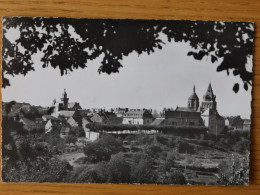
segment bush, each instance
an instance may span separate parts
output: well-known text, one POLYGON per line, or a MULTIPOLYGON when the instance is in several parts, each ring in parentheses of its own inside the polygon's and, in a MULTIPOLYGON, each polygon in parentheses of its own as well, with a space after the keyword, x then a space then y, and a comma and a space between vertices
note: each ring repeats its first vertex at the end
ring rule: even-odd
POLYGON ((108 182, 115 183, 126 183, 130 181, 130 168, 125 159, 123 153, 120 152, 120 153, 113 155, 108 163, 107 167, 108 175, 108 182))
POLYGON ((155 135, 155 138, 157 142, 164 145, 168 145, 168 138, 164 137, 165 136, 155 135))
POLYGON ((170 171, 173 166, 174 166, 175 162, 175 161, 177 158, 176 156, 178 155, 174 152, 168 152, 167 155, 166 159, 159 167, 159 171, 161 172, 165 172, 170 171))
POLYGON ((153 165, 153 160, 149 157, 143 153, 139 152, 140 153, 136 153, 132 158, 133 164, 132 162, 131 169, 131 179, 133 183, 154 183, 156 182, 157 174, 154 170, 153 165))
POLYGON ((245 139, 246 140, 243 140, 236 142, 236 144, 232 147, 233 151, 237 152, 241 154, 246 154, 250 149, 250 141, 245 139))
POLYGON ((144 148, 146 149, 144 150, 145 152, 146 153, 150 156, 154 158, 158 158, 161 153, 162 153, 162 148, 161 150, 160 146, 156 145, 150 145, 144 148))
POLYGON ((66 182, 75 183, 106 183, 107 181, 108 176, 107 173, 107 162, 101 162, 91 167, 79 167, 77 168, 68 175, 66 179, 66 182))
POLYGON ((90 162, 95 163, 101 161, 106 161, 110 160, 111 155, 119 152, 123 150, 122 142, 111 135, 103 135, 102 137, 93 142, 88 142, 84 148, 84 151, 85 155, 89 157, 90 162))
POLYGON ((75 145, 75 144, 77 141, 77 137, 73 135, 68 135, 65 139, 65 143, 71 144, 71 143, 75 145))
POLYGON ((159 176, 158 179, 157 183, 168 184, 187 184, 186 178, 185 177, 182 172, 173 169, 169 171, 164 174, 161 178, 159 176))
POLYGON ((94 123, 96 124, 87 124, 86 127, 91 129, 93 131, 118 131, 127 130, 131 131, 142 130, 157 130, 164 133, 168 133, 176 135, 191 135, 198 134, 196 135, 206 134, 208 130, 206 127, 200 126, 188 126, 178 127, 174 125, 160 125, 162 126, 154 125, 137 125, 119 124, 115 125, 109 124, 104 124, 98 123, 100 124, 94 123))
POLYGON ((18 161, 16 162, 16 166, 11 167, 4 163, 3 166, 3 181, 8 182, 64 182, 67 175, 72 169, 72 167, 66 162, 58 160, 60 159, 53 158, 49 159, 41 157, 37 157, 32 161, 18 161))
POLYGON ((189 144, 185 141, 181 141, 179 144, 178 149, 179 153, 182 153, 195 154, 195 150, 193 146, 189 144))

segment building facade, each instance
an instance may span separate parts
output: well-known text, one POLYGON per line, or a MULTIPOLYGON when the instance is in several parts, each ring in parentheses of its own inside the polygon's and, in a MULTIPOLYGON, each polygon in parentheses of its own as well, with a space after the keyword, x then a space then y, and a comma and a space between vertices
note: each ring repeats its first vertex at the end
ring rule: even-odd
POLYGON ((209 128, 209 132, 210 134, 214 134, 216 135, 222 133, 224 129, 225 125, 225 119, 221 116, 219 114, 217 110, 217 106, 216 97, 213 92, 213 90, 211 84, 209 84, 208 88, 204 96, 203 95, 203 100, 200 107, 201 115, 204 125, 209 128))
POLYGON ((130 110, 126 112, 123 116, 123 119, 122 124, 126 124, 141 125, 149 124, 153 122, 153 116, 149 110, 143 109, 130 109, 130 110))

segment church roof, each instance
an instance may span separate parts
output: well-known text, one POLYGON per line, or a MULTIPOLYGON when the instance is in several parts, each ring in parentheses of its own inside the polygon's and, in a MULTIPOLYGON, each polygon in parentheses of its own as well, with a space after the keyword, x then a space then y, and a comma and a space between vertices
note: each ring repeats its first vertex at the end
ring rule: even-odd
POLYGON ((212 87, 210 82, 209 85, 204 97, 205 100, 207 101, 211 101, 215 100, 215 96, 216 97, 213 92, 212 87))
POLYGON ((191 100, 198 100, 199 99, 195 91, 195 86, 194 84, 193 92, 188 99, 191 100))
POLYGON ((75 111, 70 111, 62 110, 61 112, 60 110, 59 116, 70 117, 72 117, 74 115, 75 111))
POLYGON ((80 105, 78 104, 80 103, 74 102, 69 102, 68 105, 68 109, 72 109, 76 106, 79 106, 77 107, 81 109, 80 105))
POLYGON ((189 112, 193 112, 195 111, 191 108, 185 107, 179 107, 177 106, 175 110, 176 111, 180 111, 189 112))

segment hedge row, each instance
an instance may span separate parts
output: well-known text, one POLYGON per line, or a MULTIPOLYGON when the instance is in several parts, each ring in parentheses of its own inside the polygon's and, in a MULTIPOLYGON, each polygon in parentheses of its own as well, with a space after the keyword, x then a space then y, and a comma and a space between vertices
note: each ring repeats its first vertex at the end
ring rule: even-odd
POLYGON ((172 125, 164 125, 160 126, 152 125, 133 125, 121 124, 117 125, 99 124, 87 124, 86 127, 91 129, 89 130, 98 132, 103 131, 121 131, 126 130, 130 131, 145 130, 157 130, 162 133, 169 133, 173 132, 176 133, 199 134, 203 134, 207 132, 209 130, 205 127, 199 126, 184 126, 180 127, 172 125))

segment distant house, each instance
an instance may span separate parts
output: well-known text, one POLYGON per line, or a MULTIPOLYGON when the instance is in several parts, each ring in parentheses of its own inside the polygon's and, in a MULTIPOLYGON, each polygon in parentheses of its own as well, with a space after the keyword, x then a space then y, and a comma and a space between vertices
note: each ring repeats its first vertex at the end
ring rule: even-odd
POLYGON ((75 112, 76 111, 73 111, 63 110, 59 112, 59 117, 64 117, 66 120, 69 119, 69 118, 74 116, 75 112))
POLYGON ((59 120, 55 117, 50 115, 43 115, 42 117, 43 121, 54 120, 59 120))
POLYGON ((93 114, 93 115, 91 119, 93 122, 94 123, 106 123, 109 119, 114 118, 116 118, 116 115, 112 112, 100 111, 102 112, 94 113, 93 114))
POLYGON ((37 126, 35 122, 29 119, 25 118, 21 118, 20 121, 23 125, 23 128, 28 131, 30 132, 31 131, 37 129, 37 126))
POLYGON ((159 117, 155 119, 154 120, 150 125, 159 126, 159 125, 163 125, 165 120, 165 118, 161 117, 160 119, 159 117))
POLYGON ((123 117, 123 116, 128 110, 128 108, 121 108, 119 107, 115 109, 114 112, 117 117, 123 117))
POLYGON ((79 103, 77 102, 69 102, 68 105, 68 110, 75 110, 73 111, 78 110, 82 109, 79 103))
POLYGON ((91 115, 91 111, 88 109, 80 109, 82 110, 77 110, 77 115, 81 116, 82 117, 87 117, 91 115))
POLYGON ((48 133, 52 131, 54 126, 54 125, 59 124, 60 121, 55 117, 54 117, 50 115, 43 115, 42 118, 45 123, 44 130, 45 128, 45 133, 48 133))
POLYGON ((48 120, 45 125, 44 130, 45 128, 45 133, 48 133, 52 131, 53 129, 53 124, 51 120, 48 120))
POLYGON ((132 124, 139 125, 150 124, 153 120, 153 116, 150 111, 149 111, 145 109, 130 109, 130 110, 126 112, 123 116, 123 124, 132 124))
POLYGON ((193 110, 186 110, 178 108, 175 109, 177 110, 169 111, 165 111, 165 117, 164 124, 167 125, 184 126, 202 126, 203 124, 202 118, 201 117, 201 113, 193 110))
POLYGON ((73 117, 69 117, 71 118, 68 118, 67 123, 72 127, 78 127, 78 123, 73 117))
POLYGON ((244 119, 243 128, 243 130, 247 130, 250 131, 251 129, 251 120, 247 119, 244 119))
POLYGON ((229 128, 233 128, 234 130, 243 129, 244 121, 240 116, 233 116, 231 117, 227 117, 229 125, 229 128))

